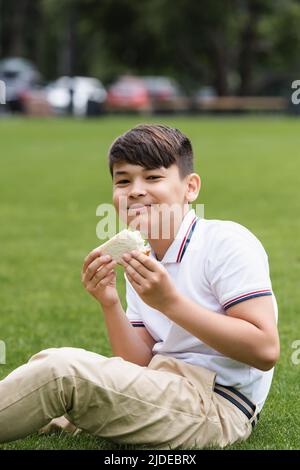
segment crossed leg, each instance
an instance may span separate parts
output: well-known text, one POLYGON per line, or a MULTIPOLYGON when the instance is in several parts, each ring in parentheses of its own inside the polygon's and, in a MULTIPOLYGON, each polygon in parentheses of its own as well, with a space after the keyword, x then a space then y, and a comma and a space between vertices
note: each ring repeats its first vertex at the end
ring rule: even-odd
POLYGON ((220 427, 213 423, 208 423, 202 399, 195 386, 185 378, 170 372, 149 369, 126 361, 119 357, 108 358, 82 349, 72 348, 46 349, 33 356, 27 364, 22 365, 0 382, 0 443, 22 438, 33 433, 50 424, 53 419, 65 416, 72 425, 95 435, 121 443, 149 444, 161 449, 176 448, 182 445, 197 445, 197 441, 201 436, 201 443, 209 442, 219 434, 220 427))

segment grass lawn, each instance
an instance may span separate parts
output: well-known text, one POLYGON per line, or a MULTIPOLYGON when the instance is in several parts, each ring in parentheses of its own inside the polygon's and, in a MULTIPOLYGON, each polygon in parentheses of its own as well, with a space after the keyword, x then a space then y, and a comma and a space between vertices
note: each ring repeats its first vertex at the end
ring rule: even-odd
MULTIPOLYGON (((140 117, 109 117, 90 121, 71 120, 17 119, 0 120, 0 222, 0 250, 1 254, 0 275, 1 308, 0 313, 0 340, 5 341, 7 350, 6 365, 0 365, 0 379, 41 349, 65 346, 80 347, 106 355, 112 355, 99 305, 82 288, 80 278, 82 260, 90 250, 99 244, 95 231, 97 222, 96 207, 102 202, 111 202, 111 181, 106 162, 107 149, 116 136, 144 119, 140 117)), ((300 339, 300 292, 299 286, 300 270, 300 217, 299 179, 300 167, 300 121, 292 118, 231 118, 227 119, 168 117, 153 120, 180 127, 192 140, 196 157, 196 169, 202 177, 202 188, 198 202, 205 203, 205 217, 233 220, 246 226, 261 240, 269 255, 272 280, 279 307, 279 326, 281 338, 281 357, 275 371, 271 392, 263 410, 259 424, 247 442, 231 446, 230 449, 300 449, 300 411, 299 388, 300 366, 292 363, 293 341, 300 339)), ((0 445, 0 449, 112 449, 125 448, 86 434, 75 437, 60 435, 44 437, 35 435, 6 445, 0 445)), ((119 271, 118 286, 122 302, 125 308, 125 294, 123 278, 119 271)))

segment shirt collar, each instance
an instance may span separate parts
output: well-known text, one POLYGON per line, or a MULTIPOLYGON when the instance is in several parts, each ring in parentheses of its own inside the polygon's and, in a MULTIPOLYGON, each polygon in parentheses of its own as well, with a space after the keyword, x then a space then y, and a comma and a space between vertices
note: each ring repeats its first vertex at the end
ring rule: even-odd
MULTIPOLYGON (((180 226, 175 238, 171 245, 170 245, 163 258, 160 262, 163 264, 168 263, 180 263, 182 259, 188 245, 197 221, 197 218, 194 209, 190 209, 183 219, 180 226)), ((153 249, 151 249, 150 256, 156 259, 153 249)))

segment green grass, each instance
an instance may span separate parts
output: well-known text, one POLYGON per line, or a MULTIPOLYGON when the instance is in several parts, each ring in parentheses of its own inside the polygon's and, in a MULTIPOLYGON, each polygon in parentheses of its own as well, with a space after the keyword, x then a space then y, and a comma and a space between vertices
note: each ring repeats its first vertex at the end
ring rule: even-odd
MULTIPOLYGON (((144 119, 140 117, 122 117, 88 121, 21 119, 0 120, 0 224, 0 247, 1 257, 0 272, 1 300, 0 339, 5 341, 7 349, 7 364, 0 367, 0 379, 40 350, 50 347, 70 346, 81 347, 106 355, 111 355, 102 315, 97 303, 82 288, 80 278, 82 260, 91 249, 99 244, 95 231, 98 220, 95 211, 100 202, 111 202, 111 182, 106 161, 108 147, 117 135, 144 119)), ((202 188, 198 202, 205 203, 205 217, 233 220, 247 226, 263 243, 269 255, 272 280, 279 307, 279 325, 281 340, 281 357, 275 371, 273 385, 258 426, 247 442, 229 447, 233 449, 300 449, 300 411, 299 388, 300 365, 293 365, 291 360, 293 340, 300 339, 300 291, 298 287, 300 275, 300 242, 299 238, 300 218, 299 178, 300 166, 300 120, 285 118, 252 118, 208 119, 175 117, 154 120, 180 127, 192 140, 196 157, 196 169, 202 177, 202 188)), ((31 436, 26 439, 0 446, 0 449, 116 449, 121 447, 98 438, 84 434, 72 438, 64 434, 53 436, 31 436)), ((125 307, 124 282, 119 272, 118 285, 122 302, 125 307)))

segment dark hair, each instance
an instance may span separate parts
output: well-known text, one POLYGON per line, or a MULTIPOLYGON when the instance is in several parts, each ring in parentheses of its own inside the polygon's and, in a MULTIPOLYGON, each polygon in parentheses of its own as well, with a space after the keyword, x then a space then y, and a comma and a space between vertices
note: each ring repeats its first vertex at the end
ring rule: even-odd
POLYGON ((179 169, 179 174, 182 179, 187 175, 193 172, 193 152, 191 143, 189 139, 177 129, 162 125, 138 125, 117 138, 113 143, 109 151, 109 167, 112 176, 113 174, 113 165, 118 162, 126 162, 135 165, 139 165, 147 169, 156 169, 160 167, 168 168, 175 163, 179 169))

